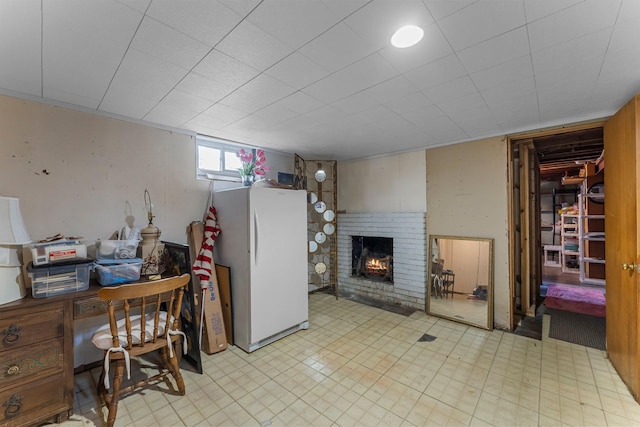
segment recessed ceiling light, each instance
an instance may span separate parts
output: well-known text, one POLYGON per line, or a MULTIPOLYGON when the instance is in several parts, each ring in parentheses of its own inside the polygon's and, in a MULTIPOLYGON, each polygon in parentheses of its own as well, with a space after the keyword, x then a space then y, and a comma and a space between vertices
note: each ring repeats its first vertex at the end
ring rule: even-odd
POLYGON ((404 48, 412 46, 418 43, 423 37, 424 32, 422 28, 414 25, 409 25, 402 27, 395 32, 391 38, 391 44, 395 47, 400 48, 404 48))

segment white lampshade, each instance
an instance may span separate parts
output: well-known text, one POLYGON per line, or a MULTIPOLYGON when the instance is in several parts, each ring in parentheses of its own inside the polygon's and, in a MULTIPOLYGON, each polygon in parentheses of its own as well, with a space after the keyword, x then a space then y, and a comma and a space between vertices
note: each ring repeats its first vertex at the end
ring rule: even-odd
POLYGON ((23 244, 30 243, 31 239, 24 225, 19 205, 19 199, 12 197, 8 197, 0 196, 0 304, 4 304, 15 301, 26 296, 26 292, 23 281, 19 253, 23 244))
POLYGON ((32 241, 26 229, 22 217, 19 204, 19 198, 0 196, 0 245, 19 245, 29 243, 32 241))

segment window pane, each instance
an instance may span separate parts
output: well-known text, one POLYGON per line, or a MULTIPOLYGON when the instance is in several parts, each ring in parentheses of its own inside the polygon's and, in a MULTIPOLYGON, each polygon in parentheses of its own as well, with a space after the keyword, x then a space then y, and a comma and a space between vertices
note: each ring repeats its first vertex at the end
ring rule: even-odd
POLYGON ((224 156, 225 171, 236 171, 242 167, 242 165, 240 159, 236 154, 237 153, 233 152, 225 151, 224 156))
POLYGON ((204 170, 217 171, 221 171, 221 150, 215 148, 204 146, 198 146, 198 169, 204 170))

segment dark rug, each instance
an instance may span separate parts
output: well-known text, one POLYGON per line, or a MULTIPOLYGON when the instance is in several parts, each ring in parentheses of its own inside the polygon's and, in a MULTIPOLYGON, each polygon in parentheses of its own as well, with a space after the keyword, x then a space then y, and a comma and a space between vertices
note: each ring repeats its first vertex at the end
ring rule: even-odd
POLYGON ((601 350, 606 350, 606 321, 604 317, 589 315, 562 310, 551 309, 547 307, 546 312, 551 314, 549 337, 556 339, 581 345, 601 350))

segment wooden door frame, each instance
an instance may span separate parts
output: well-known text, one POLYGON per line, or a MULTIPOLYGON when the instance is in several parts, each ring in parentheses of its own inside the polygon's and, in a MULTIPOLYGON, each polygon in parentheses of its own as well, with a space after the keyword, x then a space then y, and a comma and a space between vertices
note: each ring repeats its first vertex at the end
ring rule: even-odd
MULTIPOLYGON (((538 131, 515 134, 507 136, 508 152, 508 216, 509 238, 509 283, 510 301, 509 320, 510 330, 514 330, 517 325, 517 315, 524 315, 532 302, 537 306, 536 295, 540 293, 535 289, 537 285, 532 288, 530 281, 535 279, 537 274, 541 282, 540 218, 527 219, 527 230, 528 238, 535 238, 533 254, 530 249, 531 244, 521 246, 516 243, 516 229, 518 224, 516 220, 516 209, 523 210, 523 203, 515 199, 516 195, 522 200, 522 194, 526 195, 533 189, 532 197, 527 196, 527 202, 524 207, 528 207, 531 199, 539 207, 539 182, 531 187, 528 182, 524 183, 527 188, 523 188, 523 181, 515 179, 515 173, 520 171, 514 171, 514 149, 516 144, 521 144, 527 140, 533 140, 533 138, 604 127, 605 120, 599 120, 584 123, 552 128, 538 131), (527 304, 525 309, 516 310, 516 289, 519 286, 524 289, 520 296, 526 296, 525 301, 521 301, 521 308, 527 304), (520 284, 517 279, 518 275, 518 262, 523 259, 527 260, 526 279, 520 274, 520 284), (517 182, 520 186, 519 190, 515 188, 517 182), (519 249, 522 254, 517 254, 519 249)), ((521 169, 524 162, 520 162, 521 169)))

